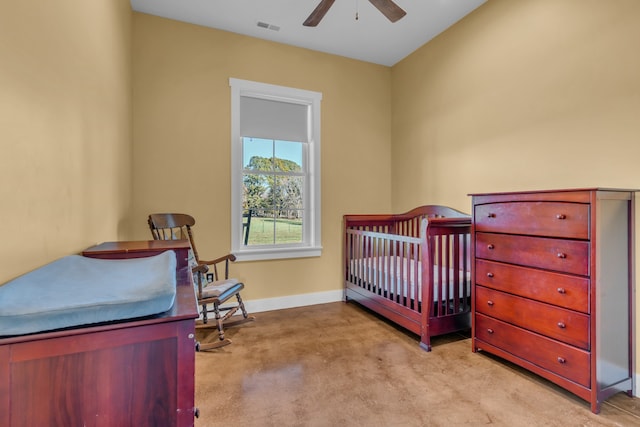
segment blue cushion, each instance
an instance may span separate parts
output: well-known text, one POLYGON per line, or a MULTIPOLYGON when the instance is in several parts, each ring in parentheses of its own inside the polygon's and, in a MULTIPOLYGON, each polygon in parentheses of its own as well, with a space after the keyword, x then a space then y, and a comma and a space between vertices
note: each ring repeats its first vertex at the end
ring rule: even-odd
POLYGON ((0 336, 28 334, 43 331, 89 324, 147 316, 167 311, 172 307, 176 292, 176 254, 172 251, 167 251, 158 255, 144 258, 113 260, 103 260, 74 255, 64 257, 6 283, 0 287, 0 336))

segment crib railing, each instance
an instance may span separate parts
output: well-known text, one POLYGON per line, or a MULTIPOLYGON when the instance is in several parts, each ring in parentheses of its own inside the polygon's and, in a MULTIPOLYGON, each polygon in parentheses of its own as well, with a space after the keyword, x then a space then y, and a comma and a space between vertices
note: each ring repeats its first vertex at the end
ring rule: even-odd
POLYGON ((371 231, 413 237, 419 237, 421 224, 423 219, 444 218, 463 218, 468 219, 469 215, 449 207, 437 205, 425 205, 413 209, 405 213, 399 214, 376 214, 344 215, 344 222, 345 229, 356 229, 366 231, 371 231))
POLYGON ((410 237, 378 232, 353 229, 346 229, 346 247, 349 255, 345 267, 345 280, 351 283, 403 306, 415 311, 420 311, 421 296, 419 283, 420 277, 421 240, 416 237, 410 237))
POLYGON ((433 220, 423 220, 423 237, 410 237, 373 231, 350 229, 345 230, 345 281, 353 284, 415 311, 421 312, 422 301, 436 302, 430 305, 432 318, 467 311, 470 307, 470 226, 466 220, 433 220))
POLYGON ((344 282, 357 286, 416 312, 422 312, 422 301, 429 301, 430 316, 443 316, 468 310, 470 303, 469 287, 470 269, 470 216, 445 206, 422 206, 404 214, 392 215, 348 215, 344 217, 344 282), (439 282, 437 287, 433 287, 436 277, 439 282), (430 286, 419 286, 427 282, 430 286))

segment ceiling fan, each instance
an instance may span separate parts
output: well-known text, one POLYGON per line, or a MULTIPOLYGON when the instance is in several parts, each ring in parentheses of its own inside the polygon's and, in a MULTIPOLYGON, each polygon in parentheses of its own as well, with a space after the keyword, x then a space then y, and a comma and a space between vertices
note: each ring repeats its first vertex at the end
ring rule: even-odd
MULTIPOLYGON (((369 2, 375 6, 383 15, 392 22, 396 22, 397 21, 407 14, 406 12, 391 0, 369 0, 369 2)), ((313 27, 317 26, 336 0, 321 0, 319 4, 304 22, 303 25, 313 27)))

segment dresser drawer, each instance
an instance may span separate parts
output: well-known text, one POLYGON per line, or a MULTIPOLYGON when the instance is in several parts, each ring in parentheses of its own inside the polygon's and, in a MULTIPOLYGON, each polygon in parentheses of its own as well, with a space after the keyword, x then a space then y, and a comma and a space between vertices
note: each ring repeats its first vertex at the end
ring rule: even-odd
MULTIPOLYGON (((475 335, 477 339, 504 350, 514 355, 588 388, 591 388, 590 365, 590 354, 585 351, 489 317, 479 314, 475 314, 475 335)), ((478 348, 483 347, 479 341, 475 343, 478 348)))
POLYGON ((509 263, 586 276, 590 274, 589 265, 589 242, 525 236, 495 234, 491 233, 476 233, 475 250, 475 256, 481 258, 509 263))
POLYGON ((505 202, 476 205, 474 209, 474 224, 477 231, 495 232, 578 239, 589 240, 589 205, 576 203, 556 202, 505 202))
POLYGON ((590 313, 589 300, 589 286, 590 282, 588 278, 569 275, 489 261, 481 259, 475 259, 475 283, 479 285, 566 308, 586 313, 590 313))
POLYGON ((538 333, 584 349, 589 351, 589 315, 557 307, 480 286, 475 286, 475 307, 476 311, 538 333))

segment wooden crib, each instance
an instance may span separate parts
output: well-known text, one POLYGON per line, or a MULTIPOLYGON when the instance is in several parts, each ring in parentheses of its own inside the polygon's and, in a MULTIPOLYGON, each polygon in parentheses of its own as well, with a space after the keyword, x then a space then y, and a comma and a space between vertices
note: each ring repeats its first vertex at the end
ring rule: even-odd
POLYGON ((404 214, 345 215, 343 223, 344 229, 344 270, 345 301, 353 300, 406 329, 420 335, 420 346, 427 351, 431 350, 430 337, 468 329, 471 325, 470 247, 471 217, 447 206, 429 205, 416 208, 404 214))

